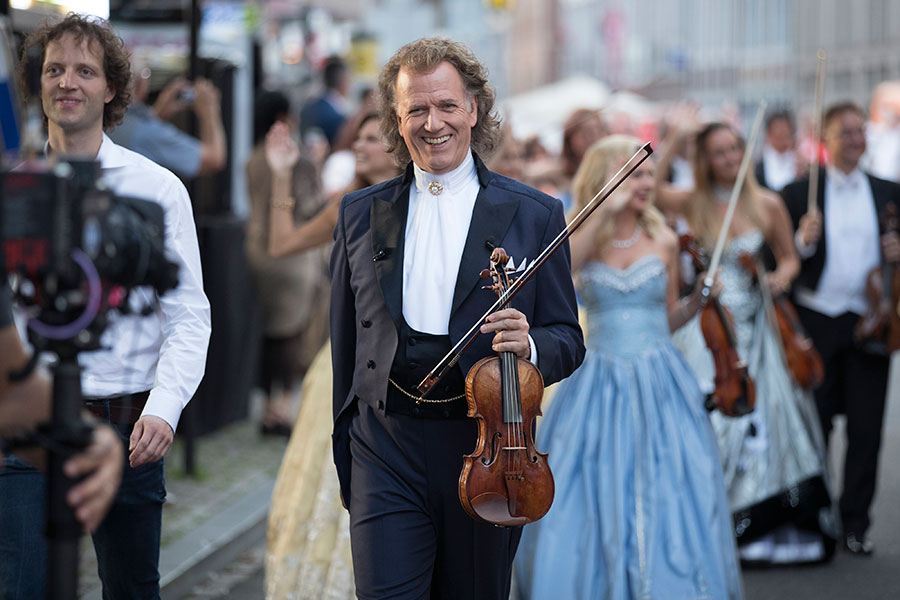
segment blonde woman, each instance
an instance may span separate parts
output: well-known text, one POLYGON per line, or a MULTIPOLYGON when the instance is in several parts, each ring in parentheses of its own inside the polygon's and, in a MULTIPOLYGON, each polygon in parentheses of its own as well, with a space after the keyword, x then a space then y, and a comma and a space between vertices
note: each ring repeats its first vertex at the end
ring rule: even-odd
MULTIPOLYGON (((347 600, 356 596, 353 579, 349 532, 349 517, 340 500, 339 484, 334 468, 331 443, 332 421, 332 376, 330 343, 326 343, 317 354, 303 383, 300 411, 277 478, 269 519, 265 585, 265 597, 270 600, 314 599, 347 600)), ((285 217, 290 203, 289 189, 282 180, 297 159, 299 151, 287 128, 277 124, 266 137, 267 160, 274 165, 275 179, 271 201, 273 206, 269 252, 282 256, 300 253, 329 241, 335 225, 340 198, 335 198, 313 218, 296 227, 285 217)), ((361 118, 352 147, 356 163, 354 179, 348 192, 366 187, 397 176, 400 170, 386 149, 376 116, 373 112, 361 118)))
MULTIPOLYGON (((561 383, 538 431, 538 447, 548 453, 556 484, 555 502, 545 518, 525 528, 515 565, 521 599, 590 598, 616 600, 636 598, 741 598, 738 567, 717 449, 694 375, 670 342, 670 331, 687 321, 701 306, 698 292, 679 300, 677 294, 678 241, 653 204, 653 166, 648 162, 641 166, 571 239, 572 259, 587 317, 587 355, 580 369, 561 383)), ((640 146, 638 139, 614 134, 591 146, 575 176, 573 190, 576 209, 585 204, 640 146)))
MULTIPOLYGON (((765 311, 762 292, 739 262, 741 253, 758 254, 767 245, 774 257, 775 267, 764 282, 776 296, 788 289, 799 271, 799 260, 795 250, 791 220, 780 197, 759 186, 750 172, 740 192, 719 274, 723 289, 720 300, 734 316, 738 351, 756 384, 756 407, 753 413, 739 418, 725 417, 715 411, 710 417, 716 431, 741 559, 755 563, 802 563, 826 560, 832 555, 838 527, 827 487, 823 443, 812 395, 798 387, 789 375, 778 340, 765 311)), ((666 209, 683 214, 702 247, 713 249, 744 152, 744 142, 732 127, 723 123, 710 123, 697 132, 694 165, 695 189, 666 197, 666 209)), ((697 319, 675 334, 675 344, 682 350, 706 392, 713 388, 714 368, 712 358, 705 346, 697 319)))

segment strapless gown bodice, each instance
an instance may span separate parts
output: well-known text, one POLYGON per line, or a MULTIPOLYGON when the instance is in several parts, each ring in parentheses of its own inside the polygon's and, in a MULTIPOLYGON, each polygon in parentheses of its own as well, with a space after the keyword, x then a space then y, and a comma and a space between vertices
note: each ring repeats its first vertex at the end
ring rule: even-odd
POLYGON ((654 255, 646 255, 622 270, 599 262, 590 263, 583 268, 581 274, 581 294, 588 318, 586 341, 588 347, 595 351, 625 356, 635 355, 658 348, 660 344, 669 342, 670 333, 665 308, 666 282, 666 269, 661 257, 654 255))

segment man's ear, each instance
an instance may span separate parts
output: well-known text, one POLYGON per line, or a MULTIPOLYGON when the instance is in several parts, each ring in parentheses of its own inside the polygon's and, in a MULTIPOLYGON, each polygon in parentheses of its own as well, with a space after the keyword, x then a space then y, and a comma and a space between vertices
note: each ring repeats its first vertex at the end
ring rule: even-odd
POLYGON ((470 123, 470 127, 474 127, 477 123, 477 100, 474 96, 470 98, 471 108, 469 117, 470 123))
POLYGON ((113 100, 116 96, 116 92, 110 87, 107 88, 107 93, 105 98, 104 103, 107 104, 113 100))

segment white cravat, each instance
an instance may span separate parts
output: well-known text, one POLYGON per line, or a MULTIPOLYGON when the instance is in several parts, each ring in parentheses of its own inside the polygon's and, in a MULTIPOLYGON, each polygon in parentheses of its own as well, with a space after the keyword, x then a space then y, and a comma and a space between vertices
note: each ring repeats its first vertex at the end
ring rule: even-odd
POLYGON ((780 153, 766 143, 763 148, 762 156, 766 182, 769 188, 775 191, 780 191, 787 184, 795 180, 797 175, 797 171, 796 156, 793 150, 782 153, 780 153))
POLYGON ((403 294, 402 311, 408 325, 416 331, 436 335, 448 334, 449 318, 459 267, 479 187, 473 156, 470 151, 463 162, 451 172, 440 175, 431 174, 414 165, 415 185, 411 187, 405 237, 403 273, 403 294))
POLYGON ((833 168, 828 168, 825 186, 824 230, 827 250, 825 264, 816 290, 798 288, 796 295, 798 304, 834 318, 848 311, 863 315, 869 306, 864 292, 867 274, 880 263, 880 243, 877 217, 871 187, 865 174, 857 168, 847 175, 833 168))

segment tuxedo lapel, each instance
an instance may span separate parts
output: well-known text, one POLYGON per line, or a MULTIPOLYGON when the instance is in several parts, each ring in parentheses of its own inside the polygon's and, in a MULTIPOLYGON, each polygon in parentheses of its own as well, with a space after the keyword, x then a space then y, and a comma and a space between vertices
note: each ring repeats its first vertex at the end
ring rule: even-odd
POLYGON ((395 324, 399 328, 402 321, 402 294, 403 254, 409 199, 410 184, 408 177, 394 197, 386 200, 375 196, 372 201, 370 216, 372 247, 372 253, 376 274, 385 302, 395 324))
POLYGON ((480 188, 473 211, 472 217, 457 276, 451 310, 451 318, 465 299, 481 280, 480 274, 483 269, 488 268, 491 252, 495 246, 499 246, 512 222, 519 206, 519 200, 514 196, 505 196, 495 188, 487 185, 480 188))

